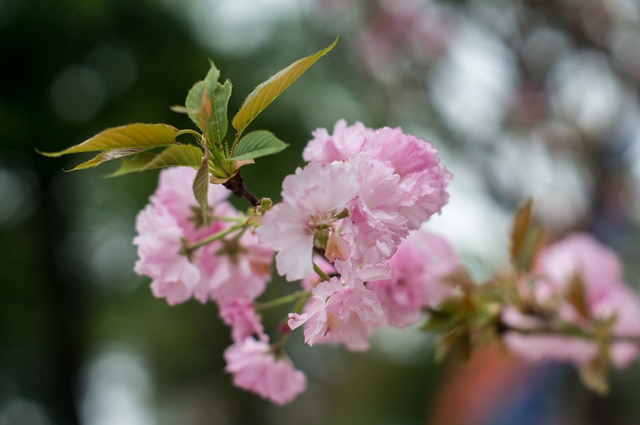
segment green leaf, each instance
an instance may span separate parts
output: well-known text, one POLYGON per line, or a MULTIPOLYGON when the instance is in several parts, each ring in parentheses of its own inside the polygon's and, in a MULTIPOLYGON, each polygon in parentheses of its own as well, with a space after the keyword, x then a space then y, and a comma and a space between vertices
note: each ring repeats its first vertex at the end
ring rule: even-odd
POLYGON ((194 168, 198 168, 201 163, 203 155, 203 151, 198 147, 191 145, 177 145, 167 148, 156 157, 155 160, 148 165, 147 169, 166 168, 176 166, 188 166, 194 168))
POLYGON ((213 101, 211 105, 211 116, 210 124, 212 128, 212 141, 219 143, 222 143, 228 131, 228 115, 227 117, 228 103, 231 95, 232 87, 231 83, 228 79, 223 86, 217 82, 212 91, 213 101))
POLYGON ((206 92, 204 89, 204 81, 200 81, 195 83, 188 93, 185 103, 185 108, 179 107, 174 107, 171 109, 177 112, 187 113, 190 119, 204 132, 206 123, 208 116, 208 112, 210 108, 206 105, 207 97, 205 96, 206 92))
POLYGON ((209 182, 208 159, 208 150, 205 148, 205 153, 202 158, 202 160, 193 183, 193 192, 202 212, 202 217, 205 227, 208 223, 208 218, 207 214, 208 206, 208 190, 209 182))
POLYGON ((178 130, 170 125, 162 124, 132 124, 126 126, 111 128, 104 131, 80 144, 71 147, 62 151, 48 153, 38 151, 43 155, 50 157, 58 157, 62 155, 74 153, 97 151, 111 150, 127 148, 150 148, 158 146, 164 146, 176 144, 175 137, 178 130))
POLYGON ((166 168, 176 166, 188 166, 194 168, 198 168, 201 164, 203 153, 201 149, 195 146, 189 145, 176 145, 167 148, 158 155, 148 153, 144 153, 131 160, 123 160, 120 168, 113 173, 104 177, 115 177, 130 173, 162 168, 166 168))
MULTIPOLYGON (((218 82, 220 72, 215 66, 213 62, 210 62, 211 66, 209 71, 204 80, 196 83, 188 93, 185 104, 185 108, 179 107, 174 107, 173 111, 187 113, 192 120, 201 130, 207 134, 207 138, 212 142, 219 145, 224 139, 228 130, 228 121, 227 112, 229 99, 231 95, 232 87, 231 83, 227 80, 223 85, 218 82)), ((209 147, 213 149, 214 145, 209 147)))
POLYGON ((130 173, 137 172, 145 170, 148 164, 156 159, 157 155, 145 152, 140 154, 132 159, 124 159, 121 163, 120 167, 112 173, 103 176, 106 178, 110 178, 125 175, 130 173))
POLYGON ((95 167, 105 162, 116 159, 141 153, 150 148, 126 148, 124 149, 118 149, 106 151, 100 153, 88 161, 78 165, 69 171, 73 171, 95 167))
POLYGON ((248 96, 243 103, 240 109, 234 117, 232 121, 233 127, 241 134, 244 130, 259 113, 263 110, 303 73, 321 57, 331 50, 337 44, 338 36, 335 41, 328 47, 314 54, 297 61, 280 71, 267 80, 256 87, 248 96))
POLYGON ((240 140, 231 158, 226 158, 229 160, 241 160, 252 159, 280 152, 289 146, 288 144, 280 140, 271 132, 263 130, 258 130, 248 134, 240 140))

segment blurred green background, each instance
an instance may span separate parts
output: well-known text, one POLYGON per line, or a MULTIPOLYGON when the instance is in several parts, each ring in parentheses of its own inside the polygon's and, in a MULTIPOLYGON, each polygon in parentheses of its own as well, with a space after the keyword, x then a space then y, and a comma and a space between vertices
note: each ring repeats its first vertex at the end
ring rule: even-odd
MULTIPOLYGON (((0 425, 286 424, 408 425, 413 424, 640 424, 640 367, 612 373, 612 395, 602 399, 581 388, 572 370, 555 365, 503 367, 492 353, 463 368, 454 361, 435 365, 430 338, 414 330, 378 332, 367 354, 350 353, 338 347, 304 347, 297 332, 288 351, 297 366, 309 375, 309 390, 282 409, 231 386, 221 354, 231 341, 213 306, 191 301, 173 308, 150 294, 148 279, 135 275, 134 219, 155 188, 157 172, 103 180, 114 165, 76 173, 64 173, 86 157, 51 159, 37 155, 34 150, 55 151, 76 144, 108 127, 137 122, 161 122, 191 129, 188 117, 170 112, 169 106, 182 104, 189 88, 207 73, 209 57, 234 84, 230 110, 235 111, 254 86, 295 60, 328 46, 339 32, 339 44, 281 96, 251 126, 270 130, 292 147, 242 170, 252 192, 278 200, 282 178, 303 164, 300 153, 316 127, 331 127, 340 118, 363 121, 368 127, 397 126, 433 142, 453 176, 450 204, 428 226, 448 238, 479 280, 507 265, 507 237, 512 211, 527 196, 534 196, 537 216, 558 236, 573 230, 591 231, 625 258, 628 283, 637 287, 640 275, 638 226, 640 215, 640 8, 635 0, 183 0, 0 0, 0 369, 0 425)), ((287 291, 293 286, 276 279, 270 292, 287 291)), ((280 317, 268 318, 272 330, 280 317)))

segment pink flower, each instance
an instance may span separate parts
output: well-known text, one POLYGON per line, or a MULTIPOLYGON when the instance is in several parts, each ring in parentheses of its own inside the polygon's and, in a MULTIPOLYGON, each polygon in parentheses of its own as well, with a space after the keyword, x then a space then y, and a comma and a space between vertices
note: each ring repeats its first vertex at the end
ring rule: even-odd
MULTIPOLYGON (((616 316, 613 332, 626 336, 640 336, 640 298, 622 281, 622 265, 615 252, 600 243, 591 235, 578 233, 570 235, 561 241, 548 247, 541 252, 535 270, 541 281, 536 282, 538 298, 541 302, 553 302, 553 298, 564 294, 574 276, 579 276, 583 284, 588 311, 595 319, 606 320, 616 316)), ((579 324, 582 319, 578 312, 565 302, 558 307, 564 318, 579 324)))
POLYGON ((392 169, 399 177, 398 188, 402 198, 397 207, 397 211, 406 219, 409 230, 415 230, 433 214, 439 212, 448 200, 447 186, 452 176, 439 163, 436 149, 429 143, 410 134, 404 134, 400 128, 391 129, 387 127, 375 130, 364 127, 360 122, 348 127, 343 119, 335 123, 333 136, 328 135, 327 130, 319 129, 313 133, 315 137, 308 144, 303 153, 305 161, 318 161, 325 164, 335 161, 347 160, 365 151, 373 158, 382 162, 392 169))
MULTIPOLYGON (((546 334, 523 334, 518 332, 510 331, 504 334, 503 341, 510 350, 525 359, 532 361, 540 361, 549 360, 572 363, 577 366, 587 363, 599 355, 598 345, 592 340, 583 338, 546 334)), ((610 361, 615 367, 620 369, 629 366, 638 355, 638 345, 623 341, 621 342, 613 342, 609 348, 610 361)))
MULTIPOLYGON (((229 227, 232 223, 213 219, 206 227, 202 222, 202 213, 192 192, 192 186, 196 171, 187 167, 165 169, 160 174, 159 185, 146 208, 138 214, 136 225, 137 235, 133 242, 138 248, 139 259, 133 269, 139 274, 152 277, 151 287, 155 296, 166 298, 170 305, 181 303, 194 296, 202 302, 222 296, 232 296, 254 298, 261 294, 270 276, 270 265, 273 251, 259 245, 256 236, 247 231, 239 239, 233 234, 193 251, 187 257, 186 246, 229 227)), ((233 217, 239 217, 238 212, 226 200, 230 192, 219 185, 209 185, 209 215, 233 217)))
POLYGON ((274 356, 268 343, 248 338, 243 341, 234 343, 225 351, 224 356, 227 363, 226 370, 233 374, 233 384, 239 387, 254 392, 275 403, 281 405, 291 402, 297 395, 305 390, 307 382, 304 374, 295 368, 289 359, 283 355, 274 356))
POLYGON ((403 194, 403 198, 400 204, 400 212, 408 221, 409 230, 414 230, 418 228, 434 214, 439 212, 448 200, 448 194, 446 188, 452 176, 444 167, 440 166, 437 151, 431 144, 410 134, 405 135, 400 128, 393 129, 386 127, 376 131, 374 136, 369 140, 368 149, 372 156, 391 166, 400 177, 399 184, 403 194))
POLYGON ((503 336, 503 340, 509 349, 522 357, 532 361, 552 360, 572 362, 577 365, 584 364, 598 355, 598 348, 595 342, 585 339, 554 335, 526 335, 515 332, 508 332, 503 336))
POLYGON ((240 297, 254 299, 263 293, 267 283, 271 277, 271 264, 273 256, 272 250, 259 244, 257 237, 247 230, 239 239, 229 237, 205 246, 199 250, 198 256, 193 259, 201 272, 201 280, 195 291, 195 297, 203 303, 210 299, 216 300, 222 297, 240 297))
MULTIPOLYGON (((639 354, 639 348, 637 344, 615 338, 618 337, 640 337, 640 299, 622 280, 622 265, 616 254, 610 249, 601 244, 591 235, 578 233, 570 235, 563 240, 544 249, 540 254, 534 272, 538 279, 533 284, 533 297, 539 305, 552 311, 556 310, 561 319, 579 326, 590 332, 590 320, 605 321, 615 318, 611 331, 611 343, 609 350, 611 361, 616 367, 625 367, 639 354), (582 283, 588 318, 584 317, 567 299, 569 286, 577 275, 582 283)), ((524 357, 536 360, 545 358, 572 362, 579 365, 597 356, 600 352, 595 342, 591 339, 554 335, 545 335, 542 328, 539 334, 524 335, 509 331, 503 338, 508 347, 524 357)), ((502 320, 508 325, 536 332, 540 322, 511 309, 503 313, 502 320)))
POLYGON ((349 159, 347 163, 354 172, 358 180, 358 189, 357 196, 348 204, 349 216, 343 222, 343 231, 347 236, 352 252, 350 256, 355 264, 376 264, 384 262, 394 254, 402 239, 408 236, 407 221, 400 213, 399 205, 403 194, 398 190, 399 176, 394 174, 394 170, 366 153, 362 153, 349 159))
POLYGON ((136 229, 139 235, 134 238, 133 243, 138 246, 138 254, 139 258, 135 265, 134 270, 137 274, 152 277, 151 289, 156 297, 164 297, 170 305, 182 303, 191 297, 200 279, 200 271, 186 256, 181 254, 183 231, 178 225, 177 220, 165 208, 148 205, 145 209, 140 212, 136 220, 136 229))
POLYGON ((366 287, 377 294, 385 313, 387 320, 390 325, 402 328, 413 324, 420 320, 424 307, 435 307, 442 301, 453 294, 454 288, 450 285, 440 280, 453 273, 460 265, 459 259, 449 244, 441 237, 423 230, 419 230, 410 234, 408 238, 400 245, 396 253, 389 262, 393 270, 393 274, 391 279, 368 282, 366 287))
POLYGON ((335 163, 324 166, 318 163, 311 163, 303 169, 298 168, 295 174, 286 177, 283 183, 283 202, 276 205, 264 214, 260 227, 255 231, 264 245, 277 251, 276 258, 276 266, 279 274, 286 276, 287 280, 292 281, 306 278, 313 273, 312 254, 315 235, 328 236, 337 231, 340 222, 335 217, 357 193, 357 182, 352 170, 343 163, 335 163))
MULTIPOLYGON (((189 167, 175 167, 163 170, 159 176, 158 187, 150 199, 151 203, 155 206, 163 205, 171 215, 176 218, 178 224, 183 230, 187 239, 194 241, 219 231, 228 226, 226 222, 214 221, 207 227, 203 226, 197 227, 196 225, 199 221, 200 207, 193 194, 192 187, 197 171, 189 167)), ((221 185, 208 185, 208 205, 211 209, 210 213, 221 216, 236 215, 236 210, 230 203, 226 201, 231 193, 221 185)))
POLYGON ((329 135, 326 129, 322 128, 318 128, 312 133, 314 137, 311 141, 309 141, 303 152, 303 157, 306 162, 317 161, 323 164, 327 164, 336 161, 343 161, 362 151, 365 143, 374 133, 372 129, 365 127, 362 123, 358 122, 351 126, 348 126, 345 120, 341 118, 334 126, 333 135, 329 135))
POLYGON ((232 339, 236 342, 240 342, 254 335, 258 336, 259 340, 264 342, 268 341, 268 336, 264 333, 264 329, 259 316, 256 314, 253 301, 246 298, 239 298, 225 297, 218 301, 220 311, 219 313, 225 324, 231 327, 232 331, 232 339))
POLYGON ((343 342, 348 349, 361 351, 369 349, 368 337, 372 329, 382 322, 383 312, 378 299, 375 293, 366 289, 360 280, 352 284, 345 284, 335 277, 330 280, 321 282, 311 290, 312 297, 303 314, 290 313, 288 324, 291 329, 295 329, 301 325, 306 324, 304 332, 305 342, 311 346, 316 342, 343 342))
POLYGON ((535 271, 537 275, 544 279, 544 284, 551 286, 552 291, 558 292, 562 290, 575 274, 579 274, 589 291, 595 294, 606 292, 611 285, 622 282, 622 265, 617 255, 612 250, 601 244, 591 235, 584 233, 575 233, 568 236, 561 241, 549 246, 542 251, 537 261, 535 271))

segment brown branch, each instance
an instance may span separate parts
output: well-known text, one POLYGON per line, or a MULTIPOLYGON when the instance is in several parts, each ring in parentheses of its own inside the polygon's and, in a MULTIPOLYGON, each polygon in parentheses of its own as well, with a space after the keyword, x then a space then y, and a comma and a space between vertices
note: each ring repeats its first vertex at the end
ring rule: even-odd
POLYGON ((234 176, 230 178, 227 182, 223 183, 224 187, 231 191, 235 197, 242 198, 246 199, 253 207, 260 205, 260 199, 255 196, 250 192, 243 179, 239 170, 234 176))

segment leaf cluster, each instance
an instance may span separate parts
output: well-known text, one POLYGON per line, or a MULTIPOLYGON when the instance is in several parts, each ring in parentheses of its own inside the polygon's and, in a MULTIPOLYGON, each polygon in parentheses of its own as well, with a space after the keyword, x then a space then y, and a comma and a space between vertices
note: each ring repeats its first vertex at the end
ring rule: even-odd
POLYGON ((205 78, 194 85, 188 93, 184 106, 172 107, 174 111, 187 114, 199 130, 179 130, 169 125, 136 123, 120 127, 110 128, 79 144, 58 152, 39 152, 45 156, 56 157, 68 154, 86 152, 99 152, 95 157, 76 166, 72 171, 95 167, 106 162, 118 159, 122 160, 119 168, 106 177, 114 177, 147 170, 179 166, 187 166, 198 170, 193 187, 194 194, 202 210, 206 211, 208 182, 224 184, 238 174, 239 167, 254 163, 254 159, 280 152, 289 146, 267 130, 256 130, 241 137, 249 125, 265 108, 322 56, 329 52, 337 44, 338 37, 330 46, 314 54, 296 61, 256 87, 247 97, 231 121, 235 134, 232 141, 227 140, 229 124, 228 115, 228 105, 232 90, 231 81, 219 82, 220 72, 212 62, 205 78), (191 134, 195 140, 195 144, 182 144, 177 141, 177 136, 191 134))
POLYGON ((464 270, 461 269, 444 280, 448 283, 454 285, 459 291, 458 295, 450 298, 441 303, 438 307, 428 310, 429 318, 423 326, 423 330, 435 332, 439 335, 436 350, 436 360, 440 361, 451 352, 455 353, 465 360, 469 358, 473 349, 479 345, 491 342, 496 336, 499 321, 501 294, 489 284, 479 285, 473 282, 469 276, 464 270))

